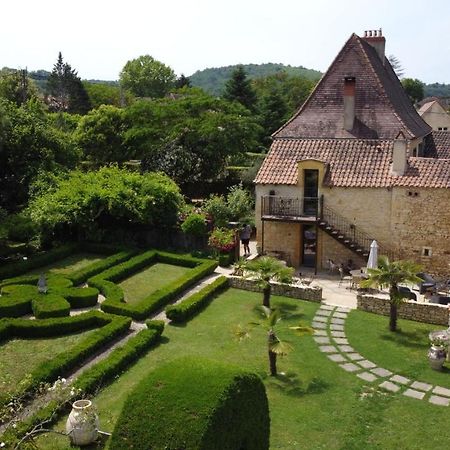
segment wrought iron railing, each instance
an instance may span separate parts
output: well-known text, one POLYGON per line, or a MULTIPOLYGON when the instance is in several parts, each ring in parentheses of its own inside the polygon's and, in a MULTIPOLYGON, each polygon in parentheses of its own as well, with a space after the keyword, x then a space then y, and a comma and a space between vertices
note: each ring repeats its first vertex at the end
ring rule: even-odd
MULTIPOLYGON (((357 227, 351 222, 332 209, 322 204, 321 203, 321 209, 320 220, 325 222, 330 226, 331 226, 335 234, 342 236, 366 252, 370 252, 370 246, 375 238, 357 227)), ((398 256, 384 245, 380 244, 377 240, 378 248, 378 255, 387 255, 390 259, 398 256)))
POLYGON ((319 197, 305 197, 299 198, 272 196, 264 196, 261 198, 262 204, 261 208, 263 216, 272 216, 288 218, 291 217, 318 217, 319 207, 319 197))

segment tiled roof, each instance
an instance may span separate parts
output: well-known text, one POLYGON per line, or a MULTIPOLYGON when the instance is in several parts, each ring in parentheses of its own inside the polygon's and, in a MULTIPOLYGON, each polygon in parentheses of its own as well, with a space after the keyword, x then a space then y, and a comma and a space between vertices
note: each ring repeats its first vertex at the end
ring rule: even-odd
POLYGON ((400 130, 408 139, 426 136, 432 129, 417 113, 403 89, 387 58, 382 61, 373 47, 363 39, 353 34, 344 46, 307 100, 297 113, 273 135, 278 138, 349 138, 372 139, 394 139, 400 130), (356 82, 355 105, 355 125, 351 131, 343 130, 343 90, 345 77, 355 77, 356 82))
POLYGON ((330 139, 276 139, 272 145, 271 149, 259 171, 255 180, 256 184, 282 184, 295 185, 298 181, 298 162, 307 159, 313 159, 327 162, 327 169, 324 181, 326 186, 347 187, 383 187, 400 186, 442 188, 450 188, 450 160, 431 158, 409 158, 407 172, 402 176, 391 175, 391 165, 393 145, 393 140, 330 139))
POLYGON ((443 159, 450 159, 450 131, 434 131, 426 138, 425 155, 428 157, 443 159))

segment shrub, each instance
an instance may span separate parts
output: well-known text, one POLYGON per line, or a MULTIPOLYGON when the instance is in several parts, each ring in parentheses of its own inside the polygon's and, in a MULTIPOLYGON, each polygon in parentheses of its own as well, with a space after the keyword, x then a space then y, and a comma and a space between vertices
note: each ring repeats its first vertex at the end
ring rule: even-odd
POLYGON ((166 308, 166 316, 172 321, 178 323, 186 321, 200 311, 207 305, 214 295, 228 286, 228 278, 221 276, 216 280, 199 291, 178 304, 170 306, 166 308))
POLYGON ((254 203, 253 199, 251 195, 247 190, 243 188, 242 183, 231 187, 227 196, 227 202, 231 217, 232 220, 241 222, 246 221, 254 216, 254 203))
POLYGON ((91 287, 85 288, 69 288, 62 292, 66 300, 70 303, 70 307, 75 308, 83 308, 91 306, 95 306, 97 304, 99 291, 97 288, 91 287))
POLYGON ((96 391, 107 382, 111 380, 117 375, 128 368, 131 363, 135 361, 156 343, 159 341, 161 333, 154 329, 141 330, 136 336, 131 338, 122 346, 115 349, 109 356, 81 374, 75 382, 75 387, 80 389, 86 393, 92 393, 96 391))
POLYGON ((150 442, 153 450, 167 449, 204 450, 240 449, 253 450, 269 449, 269 433, 270 424, 268 404, 264 386, 260 378, 255 374, 224 364, 196 358, 185 358, 168 364, 157 369, 141 382, 129 396, 118 419, 110 441, 110 450, 117 450, 127 448, 148 448, 150 442))
POLYGON ((230 219, 231 214, 228 206, 224 197, 222 196, 213 195, 204 202, 202 209, 213 221, 216 227, 223 227, 227 224, 230 219))
POLYGON ((32 307, 33 313, 36 319, 41 319, 53 317, 59 317, 68 316, 70 313, 70 303, 64 299, 61 295, 53 294, 37 294, 32 301, 32 307))
POLYGON ((231 229, 221 228, 215 228, 211 233, 208 241, 208 245, 214 249, 219 252, 228 252, 232 250, 236 245, 235 231, 231 229))
POLYGON ((22 214, 15 214, 7 217, 3 225, 7 231, 7 236, 9 240, 21 242, 26 242, 30 241, 37 232, 37 228, 33 223, 30 218, 22 214))
POLYGON ((153 330, 157 331, 159 334, 160 336, 163 332, 165 327, 165 322, 162 320, 147 320, 146 323, 147 328, 153 330))
POLYGON ((207 230, 206 219, 203 214, 192 213, 187 217, 181 225, 181 228, 184 233, 196 237, 201 237, 205 235, 207 230))

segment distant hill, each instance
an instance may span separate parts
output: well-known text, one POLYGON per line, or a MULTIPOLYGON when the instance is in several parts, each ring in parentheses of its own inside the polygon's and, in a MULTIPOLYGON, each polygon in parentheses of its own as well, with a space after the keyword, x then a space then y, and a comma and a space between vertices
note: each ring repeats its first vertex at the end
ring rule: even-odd
MULTIPOLYGON (((215 68, 209 68, 197 71, 189 77, 193 86, 202 88, 207 92, 218 96, 222 94, 225 84, 238 65, 215 68)), ((321 77, 322 73, 312 69, 308 69, 301 66, 295 67, 288 65, 269 63, 264 64, 242 64, 249 78, 259 78, 271 75, 284 71, 293 76, 302 76, 309 79, 317 80, 321 77)))
POLYGON ((425 98, 426 97, 430 97, 434 96, 439 97, 450 97, 450 84, 438 83, 433 83, 431 84, 425 84, 424 89, 425 98))

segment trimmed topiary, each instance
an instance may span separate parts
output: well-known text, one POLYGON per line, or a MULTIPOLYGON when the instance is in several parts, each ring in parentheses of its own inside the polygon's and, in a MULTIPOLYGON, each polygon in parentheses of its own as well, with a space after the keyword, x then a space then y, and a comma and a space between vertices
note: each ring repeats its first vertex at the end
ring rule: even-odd
POLYGON ((224 276, 220 276, 210 284, 181 302, 177 304, 169 306, 165 309, 167 318, 174 322, 179 323, 186 321, 204 308, 217 293, 225 289, 229 285, 228 278, 224 276))
POLYGON ((263 383, 257 375, 229 365, 196 358, 186 358, 172 362, 157 369, 139 384, 127 399, 117 422, 110 441, 110 450, 122 450, 126 448, 161 450, 241 450, 264 450, 269 448, 270 421, 269 416, 268 403, 263 383))
POLYGON ((165 322, 162 320, 148 320, 145 322, 148 329, 157 331, 159 334, 160 336, 163 332, 165 327, 165 322))

